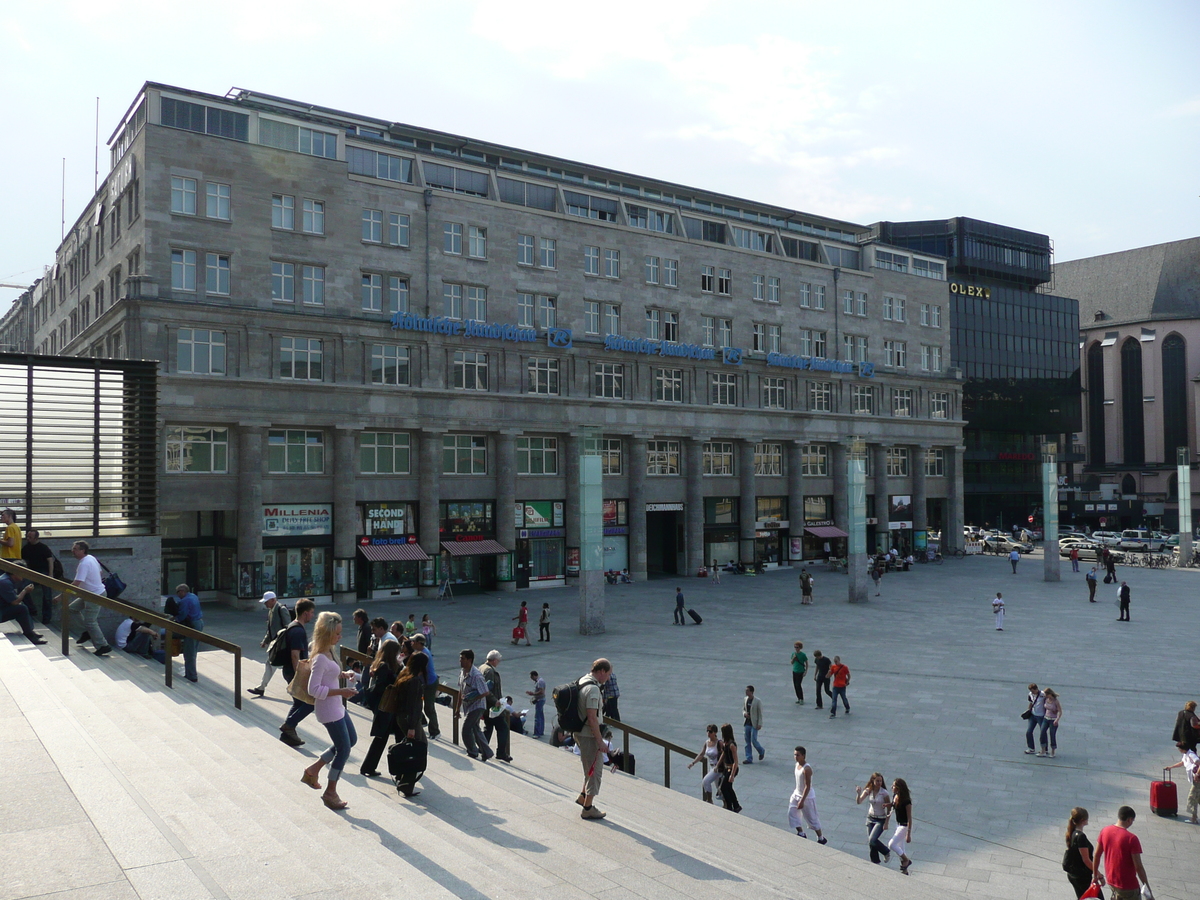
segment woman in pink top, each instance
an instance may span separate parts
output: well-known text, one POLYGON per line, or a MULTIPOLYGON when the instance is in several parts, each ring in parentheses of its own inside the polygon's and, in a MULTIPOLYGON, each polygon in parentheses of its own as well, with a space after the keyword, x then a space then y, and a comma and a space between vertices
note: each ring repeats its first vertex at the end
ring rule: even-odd
POLYGON ((328 809, 343 810, 349 805, 337 795, 337 784, 357 738, 353 722, 345 709, 344 698, 356 696, 355 688, 339 688, 339 677, 350 677, 352 672, 342 672, 332 650, 339 643, 342 632, 342 621, 338 614, 328 611, 320 613, 315 625, 310 652, 312 667, 308 688, 309 692, 315 699, 315 711, 318 721, 325 725, 333 745, 305 770, 300 781, 315 789, 320 789, 318 777, 324 765, 330 764, 328 780, 322 799, 328 809))

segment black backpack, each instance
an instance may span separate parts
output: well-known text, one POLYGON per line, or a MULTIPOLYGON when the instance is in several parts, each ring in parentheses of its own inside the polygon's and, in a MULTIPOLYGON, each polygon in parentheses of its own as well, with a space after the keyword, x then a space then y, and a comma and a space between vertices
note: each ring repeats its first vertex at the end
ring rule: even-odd
POLYGON ((292 626, 290 625, 279 630, 268 647, 267 656, 269 665, 276 667, 282 667, 290 661, 290 653, 287 636, 288 632, 292 626))
POLYGON ((577 733, 582 731, 586 723, 585 719, 581 717, 580 709, 581 687, 577 680, 554 688, 552 695, 560 727, 569 733, 577 733))

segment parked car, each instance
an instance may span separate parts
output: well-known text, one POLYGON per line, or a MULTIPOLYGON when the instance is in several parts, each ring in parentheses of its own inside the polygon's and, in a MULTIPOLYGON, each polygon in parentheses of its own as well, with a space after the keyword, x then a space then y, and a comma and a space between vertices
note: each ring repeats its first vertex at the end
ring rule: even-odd
MULTIPOLYGON (((1069 558, 1072 548, 1078 549, 1080 560, 1099 560, 1105 546, 1089 540, 1072 540, 1064 544, 1060 544, 1059 555, 1063 558, 1069 558)), ((1110 549, 1116 563, 1124 562, 1125 555, 1122 551, 1110 549)))
POLYGON ((985 552, 1009 554, 1014 548, 1024 555, 1033 551, 1033 545, 1027 542, 1015 541, 1010 537, 1003 535, 991 535, 983 541, 985 552))
POLYGON ((1060 543, 1062 540, 1074 538, 1075 539, 1090 540, 1086 534, 1082 532, 1070 530, 1060 531, 1059 536, 1060 543))
POLYGON ((1122 531, 1120 540, 1117 546, 1123 550, 1157 552, 1163 547, 1163 540, 1154 536, 1148 529, 1127 529, 1122 531))
POLYGON ((1117 532, 1105 531, 1096 531, 1092 533, 1091 538, 1095 542, 1114 547, 1121 541, 1121 534, 1117 532))

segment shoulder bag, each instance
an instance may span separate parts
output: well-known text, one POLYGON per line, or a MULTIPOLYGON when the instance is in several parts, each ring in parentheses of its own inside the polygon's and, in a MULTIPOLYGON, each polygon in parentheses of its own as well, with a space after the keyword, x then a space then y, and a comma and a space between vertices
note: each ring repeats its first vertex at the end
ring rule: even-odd
POLYGON ((288 692, 293 698, 310 705, 315 705, 317 699, 307 690, 312 670, 313 659, 304 659, 299 661, 296 667, 296 674, 288 686, 288 692))

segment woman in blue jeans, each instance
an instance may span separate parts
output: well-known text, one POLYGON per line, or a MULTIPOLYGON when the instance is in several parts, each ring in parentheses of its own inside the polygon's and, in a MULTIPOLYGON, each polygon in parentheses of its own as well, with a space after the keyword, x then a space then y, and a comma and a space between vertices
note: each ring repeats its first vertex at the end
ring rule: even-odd
POLYGON ((1046 698, 1044 693, 1040 691, 1036 683, 1030 683, 1028 691, 1028 706, 1027 710, 1029 714, 1026 734, 1027 746, 1025 753, 1030 755, 1035 753, 1034 733, 1041 725, 1045 716, 1045 706, 1046 698))
POLYGON ((864 788, 856 788, 856 801, 859 805, 866 799, 869 803, 866 825, 868 836, 868 845, 871 862, 875 864, 890 860, 890 852, 886 843, 881 840, 882 833, 886 830, 891 811, 891 796, 885 786, 885 782, 881 773, 874 772, 864 788))
POLYGON ((351 677, 353 673, 341 671, 332 649, 339 643, 342 632, 341 616, 327 611, 320 614, 315 625, 310 652, 312 668, 307 689, 314 699, 315 713, 319 722, 325 725, 333 745, 305 770, 300 780, 314 789, 321 789, 317 776, 325 765, 330 765, 327 785, 321 799, 327 807, 334 810, 344 809, 349 805, 337 795, 337 785, 352 748, 357 740, 354 725, 346 710, 344 699, 355 696, 357 692, 354 688, 339 688, 339 677, 351 677))

